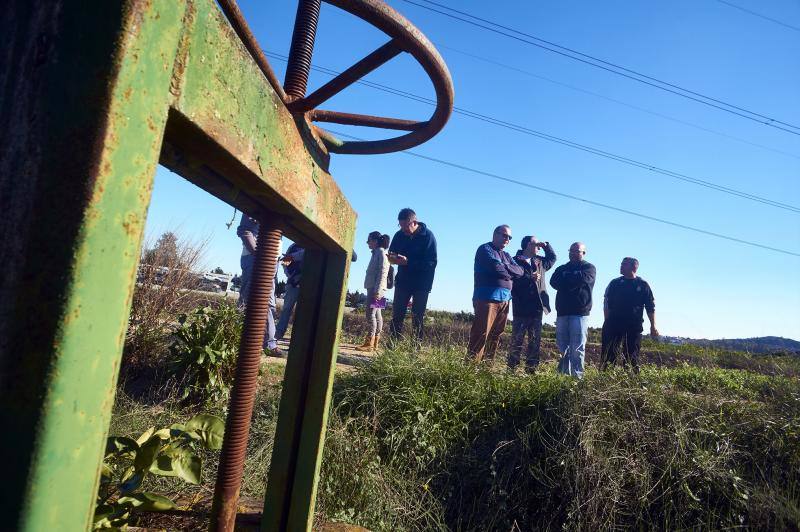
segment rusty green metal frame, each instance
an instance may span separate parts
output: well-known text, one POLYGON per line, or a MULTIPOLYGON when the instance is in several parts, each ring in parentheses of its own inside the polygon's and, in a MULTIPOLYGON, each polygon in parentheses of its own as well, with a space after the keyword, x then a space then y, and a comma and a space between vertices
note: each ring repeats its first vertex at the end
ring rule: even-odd
POLYGON ((285 234, 308 247, 307 264, 286 372, 262 529, 309 529, 312 517, 356 215, 328 172, 328 155, 305 121, 294 119, 229 26, 213 0, 105 0, 32 2, 13 0, 4 9, 0 33, 6 36, 0 70, 0 209, 4 213, 0 241, 4 273, 0 278, 0 424, 5 435, 0 440, 5 473, 0 491, 0 516, 5 526, 26 531, 86 529, 90 527, 147 211, 158 161, 205 190, 247 213, 268 212, 282 218, 285 234))

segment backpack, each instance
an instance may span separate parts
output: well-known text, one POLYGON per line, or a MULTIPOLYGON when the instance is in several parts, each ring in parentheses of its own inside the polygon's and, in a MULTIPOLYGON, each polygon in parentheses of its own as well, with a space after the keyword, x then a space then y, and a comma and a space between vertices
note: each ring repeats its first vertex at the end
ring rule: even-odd
POLYGON ((390 267, 387 274, 387 289, 393 289, 394 285, 394 267, 390 265, 390 267))

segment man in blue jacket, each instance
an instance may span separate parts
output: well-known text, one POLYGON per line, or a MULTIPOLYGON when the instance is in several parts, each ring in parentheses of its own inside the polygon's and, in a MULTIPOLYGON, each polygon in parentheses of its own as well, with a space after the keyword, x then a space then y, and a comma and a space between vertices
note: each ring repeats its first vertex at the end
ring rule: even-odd
POLYGON ((588 319, 592 306, 592 292, 596 276, 596 270, 594 266, 583 259, 586 253, 586 246, 580 242, 574 242, 569 249, 569 262, 556 268, 551 277, 550 285, 557 290, 556 303, 557 316, 556 325, 556 343, 562 355, 558 365, 558 371, 581 379, 584 372, 585 350, 588 337, 588 319))
POLYGON ((390 334, 393 341, 401 335, 409 301, 413 299, 412 308, 412 323, 415 336, 421 340, 423 323, 428 297, 432 287, 437 260, 437 246, 435 237, 424 223, 417 221, 416 213, 411 208, 403 208, 398 215, 398 224, 400 228, 393 237, 388 252, 389 261, 399 267, 394 282, 394 292, 392 320, 390 324, 390 334))
POLYGON ((523 270, 504 249, 512 238, 510 226, 502 225, 494 229, 492 241, 479 246, 475 254, 474 269, 474 288, 473 297, 474 317, 470 333, 468 352, 468 360, 480 362, 485 358, 489 364, 493 360, 498 346, 500 337, 505 328, 510 304, 513 279, 523 276, 523 270))
POLYGON ((519 363, 527 334, 527 345, 525 361, 526 372, 533 373, 539 364, 543 315, 548 314, 551 310, 546 285, 545 273, 551 269, 558 258, 549 242, 540 242, 533 236, 526 236, 522 240, 520 249, 513 260, 523 269, 523 275, 513 281, 512 296, 513 319, 511 348, 508 358, 508 369, 513 373, 519 363), (544 257, 537 255, 538 248, 544 249, 544 257))

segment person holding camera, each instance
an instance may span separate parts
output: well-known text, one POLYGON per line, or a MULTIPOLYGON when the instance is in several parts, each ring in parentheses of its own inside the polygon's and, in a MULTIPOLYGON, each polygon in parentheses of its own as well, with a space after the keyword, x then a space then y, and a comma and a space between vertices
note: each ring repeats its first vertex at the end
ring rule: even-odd
POLYGON ((523 275, 513 280, 512 297, 513 316, 511 349, 507 360, 509 372, 514 372, 519 363, 527 335, 527 345, 525 361, 525 371, 532 374, 539 365, 543 316, 551 311, 545 275, 553 266, 558 258, 549 242, 540 241, 534 236, 526 236, 522 239, 521 246, 514 258, 515 263, 523 269, 523 275), (543 249, 544 257, 536 254, 538 249, 543 249))
POLYGON ((299 296, 303 262, 304 258, 305 250, 296 243, 292 243, 280 260, 287 278, 285 292, 283 298, 283 304, 275 335, 276 339, 282 340, 288 328, 291 316, 299 296))

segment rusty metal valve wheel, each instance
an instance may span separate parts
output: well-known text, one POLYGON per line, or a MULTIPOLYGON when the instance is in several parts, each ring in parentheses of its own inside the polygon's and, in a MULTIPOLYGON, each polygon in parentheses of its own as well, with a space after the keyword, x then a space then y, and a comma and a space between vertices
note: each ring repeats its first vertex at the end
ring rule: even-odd
POLYGON ((324 122, 408 131, 405 135, 383 140, 369 141, 343 141, 324 129, 314 126, 315 130, 330 152, 350 154, 375 154, 395 152, 413 147, 430 139, 444 127, 453 109, 454 91, 451 77, 443 60, 429 40, 405 18, 380 0, 324 0, 330 4, 363 19, 388 35, 391 40, 368 55, 309 95, 304 94, 310 66, 321 0, 300 0, 287 70, 285 86, 288 110, 296 115, 305 115, 310 122, 324 122), (422 67, 432 81, 436 95, 436 109, 427 121, 406 120, 316 109, 318 106, 402 52, 410 53, 422 67))

